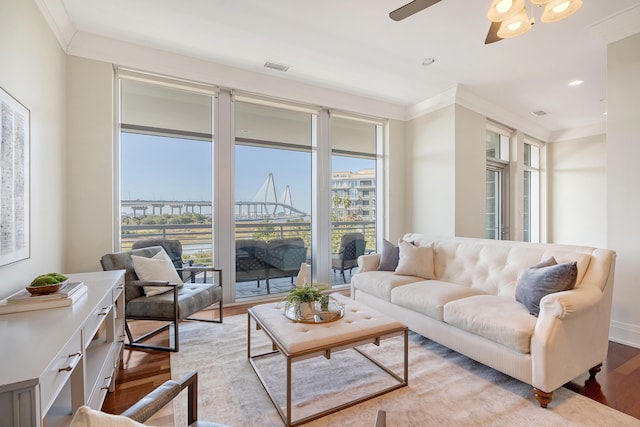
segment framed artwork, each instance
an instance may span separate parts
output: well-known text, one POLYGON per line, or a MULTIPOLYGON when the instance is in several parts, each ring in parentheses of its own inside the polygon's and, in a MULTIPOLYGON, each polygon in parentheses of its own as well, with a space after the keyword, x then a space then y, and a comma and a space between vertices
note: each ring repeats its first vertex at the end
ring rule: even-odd
POLYGON ((0 87, 0 266, 26 259, 30 257, 30 196, 29 191, 30 165, 30 111, 0 87))

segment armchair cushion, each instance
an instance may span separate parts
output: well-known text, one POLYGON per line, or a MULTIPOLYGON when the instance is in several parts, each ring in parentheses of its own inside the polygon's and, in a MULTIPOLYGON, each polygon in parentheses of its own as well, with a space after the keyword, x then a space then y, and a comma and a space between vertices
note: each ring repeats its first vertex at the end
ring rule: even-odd
MULTIPOLYGON (((157 254, 150 258, 135 255, 131 255, 136 274, 141 281, 164 281, 178 284, 180 287, 183 283, 178 274, 172 261, 164 250, 160 250, 157 254)), ((171 290, 171 287, 154 287, 146 286, 144 289, 145 296, 149 297, 163 293, 171 290)))
POLYGON ((95 410, 92 409, 87 406, 81 406, 76 412, 71 422, 70 427, 144 427, 144 425, 129 418, 124 416, 110 414, 95 410))

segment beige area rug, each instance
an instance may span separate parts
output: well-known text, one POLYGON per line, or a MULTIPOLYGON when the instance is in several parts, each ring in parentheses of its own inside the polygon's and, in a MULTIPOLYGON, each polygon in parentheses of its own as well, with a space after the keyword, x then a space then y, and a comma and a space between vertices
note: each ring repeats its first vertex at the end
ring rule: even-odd
MULTIPOLYGON (((563 388, 555 391, 553 401, 547 409, 541 409, 535 400, 530 386, 467 358, 417 334, 411 333, 409 341, 409 385, 371 400, 311 422, 309 426, 374 426, 377 409, 387 411, 387 426, 640 426, 639 420, 563 388)), ((283 422, 247 360, 247 315, 225 318, 223 325, 194 322, 181 324, 180 352, 171 354, 172 377, 176 379, 191 370, 197 370, 199 379, 199 419, 214 421, 236 427, 253 426, 282 426, 283 422)), ((354 351, 350 350, 333 354, 331 361, 321 357, 295 363, 293 370, 293 395, 298 397, 293 406, 295 420, 311 411, 329 404, 334 400, 349 400, 371 386, 378 387, 389 382, 389 377, 354 351)), ((259 366, 280 402, 284 402, 284 357, 276 356, 262 360, 259 366)), ((400 373, 402 369, 402 341, 398 337, 383 342, 380 347, 367 346, 368 351, 400 373)), ((186 395, 174 401, 176 425, 186 425, 186 395)), ((252 348, 268 350, 270 345, 261 331, 252 330, 252 348)))

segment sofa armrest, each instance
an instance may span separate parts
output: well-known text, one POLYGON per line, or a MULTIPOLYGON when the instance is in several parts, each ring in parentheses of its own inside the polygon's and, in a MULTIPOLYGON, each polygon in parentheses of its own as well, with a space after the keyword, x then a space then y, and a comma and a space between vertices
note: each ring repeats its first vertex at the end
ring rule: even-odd
POLYGON ((603 297, 602 291, 595 286, 585 284, 568 291, 557 292, 547 295, 540 300, 540 310, 550 314, 560 319, 568 318, 588 311, 601 301, 603 297))
POLYGON ((366 255, 362 255, 358 257, 358 266, 359 268, 356 274, 362 272, 371 271, 375 271, 378 267, 380 262, 381 254, 370 254, 366 255))
POLYGON ((549 393, 605 360, 608 348, 608 338, 610 323, 610 315, 611 293, 603 292, 596 286, 584 282, 578 288, 545 296, 541 301, 541 308, 531 342, 532 374, 532 386, 549 393))

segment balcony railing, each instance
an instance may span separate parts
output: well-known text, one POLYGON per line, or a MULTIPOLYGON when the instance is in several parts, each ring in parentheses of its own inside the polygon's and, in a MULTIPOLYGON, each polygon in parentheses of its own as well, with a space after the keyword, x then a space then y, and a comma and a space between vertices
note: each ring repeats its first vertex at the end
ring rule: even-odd
MULTIPOLYGON (((121 225, 121 244, 122 250, 128 250, 137 240, 156 239, 167 239, 180 240, 183 246, 183 251, 185 259, 193 258, 196 262, 212 264, 212 224, 154 224, 152 225, 121 225)), ((305 242, 307 247, 311 248, 311 222, 252 223, 238 222, 235 226, 236 233, 235 239, 251 239, 268 240, 293 237, 301 237, 305 242)), ((348 232, 360 232, 364 234, 368 251, 376 251, 375 221, 341 221, 332 223, 332 251, 337 252, 341 235, 348 232)))

